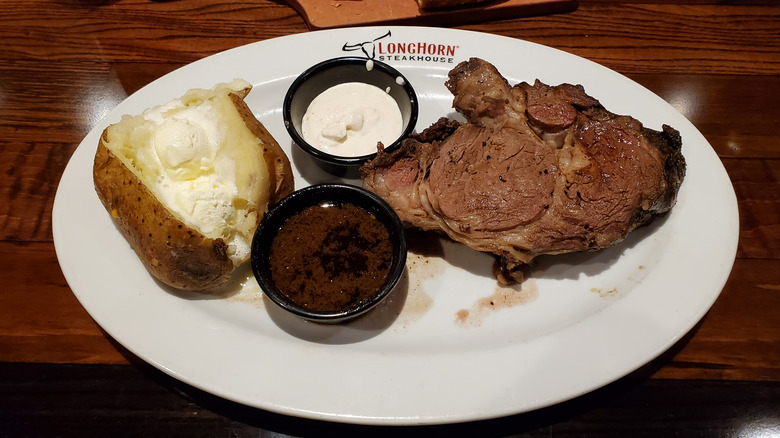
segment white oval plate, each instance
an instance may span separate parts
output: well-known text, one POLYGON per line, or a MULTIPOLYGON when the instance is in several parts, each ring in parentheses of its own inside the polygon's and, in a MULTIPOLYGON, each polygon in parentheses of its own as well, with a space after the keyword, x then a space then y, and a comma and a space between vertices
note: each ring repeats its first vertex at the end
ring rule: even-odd
POLYGON ((406 27, 368 27, 305 33, 259 42, 216 54, 165 75, 124 100, 87 135, 70 160, 57 191, 53 213, 53 232, 58 258, 67 281, 84 307, 104 330, 133 353, 176 378, 221 397, 274 412, 333 421, 374 424, 431 424, 490 418, 523 412, 564 401, 612 382, 655 358, 687 333, 709 309, 725 284, 735 257, 738 234, 738 214, 735 194, 724 168, 709 144, 692 124, 659 97, 614 71, 564 52, 515 39, 458 30, 406 27), (492 257, 443 241, 440 255, 411 254, 402 287, 380 308, 350 325, 329 327, 299 322, 264 301, 246 268, 237 277, 248 279, 220 298, 170 291, 152 279, 116 228, 96 196, 91 177, 92 162, 101 131, 124 114, 135 114, 183 94, 189 88, 205 88, 239 77, 255 85, 246 102, 293 159, 297 188, 331 179, 294 148, 283 126, 280 107, 286 90, 300 71, 324 59, 349 55, 376 58, 397 67, 416 88, 421 105, 418 131, 444 115, 454 116, 450 95, 443 84, 450 68, 474 55, 494 63, 511 84, 538 78, 549 84, 580 83, 610 111, 632 115, 654 130, 667 123, 681 131, 688 168, 676 207, 665 217, 633 233, 623 243, 603 252, 545 258, 531 272, 522 289, 500 290, 491 274, 492 257))

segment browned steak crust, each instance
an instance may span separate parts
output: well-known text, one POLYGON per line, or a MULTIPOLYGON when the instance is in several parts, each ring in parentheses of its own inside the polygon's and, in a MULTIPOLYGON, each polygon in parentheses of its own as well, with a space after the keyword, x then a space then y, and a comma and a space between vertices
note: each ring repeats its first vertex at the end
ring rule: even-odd
POLYGON ((454 96, 454 106, 469 122, 462 125, 452 120, 441 119, 424 131, 405 140, 403 147, 391 154, 382 153, 362 168, 363 185, 386 199, 408 225, 425 230, 440 230, 453 239, 475 249, 497 254, 504 270, 519 279, 516 269, 539 255, 602 249, 621 241, 630 231, 672 208, 685 173, 680 134, 668 125, 657 131, 645 127, 633 117, 613 114, 604 108, 579 85, 566 84, 549 86, 538 81, 510 86, 492 65, 480 59, 473 58, 453 68, 446 83, 454 96))

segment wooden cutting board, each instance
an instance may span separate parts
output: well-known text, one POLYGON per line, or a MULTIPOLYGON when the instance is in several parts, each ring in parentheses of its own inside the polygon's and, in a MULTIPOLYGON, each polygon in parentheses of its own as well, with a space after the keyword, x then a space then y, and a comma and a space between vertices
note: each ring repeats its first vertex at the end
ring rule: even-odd
POLYGON ((311 30, 366 25, 391 24, 418 25, 443 25, 503 19, 569 11, 577 8, 578 0, 496 0, 485 3, 433 10, 421 11, 418 7, 416 0, 289 0, 290 5, 302 16, 311 30))

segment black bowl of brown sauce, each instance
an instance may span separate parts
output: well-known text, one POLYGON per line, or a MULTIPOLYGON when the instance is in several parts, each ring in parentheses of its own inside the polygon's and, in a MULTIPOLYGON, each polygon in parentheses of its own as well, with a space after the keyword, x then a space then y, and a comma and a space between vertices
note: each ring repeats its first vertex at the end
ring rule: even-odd
POLYGON ((378 304, 394 289, 402 275, 405 267, 407 251, 403 225, 391 207, 378 196, 362 188, 346 184, 319 184, 295 191, 277 204, 265 215, 254 236, 251 249, 251 266, 256 279, 268 298, 283 309, 307 320, 325 323, 339 323, 360 316, 378 304))

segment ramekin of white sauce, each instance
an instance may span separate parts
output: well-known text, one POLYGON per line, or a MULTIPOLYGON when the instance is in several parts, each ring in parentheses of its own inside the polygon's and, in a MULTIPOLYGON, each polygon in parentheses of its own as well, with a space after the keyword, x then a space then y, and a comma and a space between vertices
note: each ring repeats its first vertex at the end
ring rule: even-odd
MULTIPOLYGON (((414 130, 417 121, 418 105, 416 93, 407 78, 394 68, 382 62, 360 58, 346 57, 330 59, 313 66, 299 75, 287 91, 282 110, 285 127, 296 145, 314 159, 316 163, 329 172, 343 176, 345 171, 354 171, 377 154, 377 143, 381 142, 386 152, 399 148, 402 140, 414 130)), ((295 165, 305 173, 302 162, 295 165)))
POLYGON ((353 157, 371 154, 377 152, 377 143, 381 141, 385 145, 391 145, 403 132, 403 122, 401 112, 395 100, 385 91, 373 85, 360 82, 346 82, 331 87, 320 94, 310 103, 302 120, 302 137, 312 146, 332 155, 353 157))

